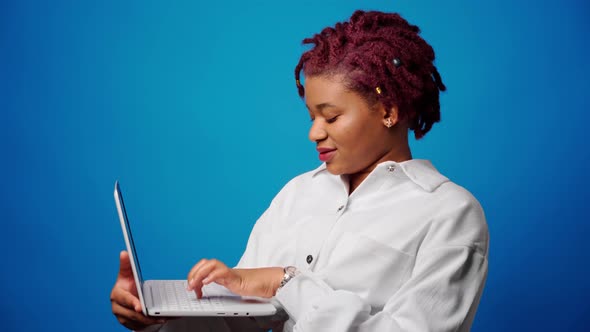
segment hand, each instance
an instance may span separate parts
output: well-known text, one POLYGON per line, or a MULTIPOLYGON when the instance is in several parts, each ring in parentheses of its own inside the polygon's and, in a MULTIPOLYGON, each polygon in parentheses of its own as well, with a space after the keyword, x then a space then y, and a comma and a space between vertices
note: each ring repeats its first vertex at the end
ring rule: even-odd
POLYGON ((151 318, 143 315, 132 270, 128 253, 125 251, 120 252, 120 267, 116 282, 113 288, 110 296, 112 307, 112 311, 120 323, 129 329, 134 330, 139 330, 151 325, 164 323, 166 320, 151 318))
POLYGON ((214 282, 225 287, 235 294, 247 296, 255 296, 269 298, 275 295, 284 274, 283 268, 279 267, 260 268, 250 269, 230 269, 223 263, 215 259, 209 260, 203 259, 193 267, 187 276, 188 284, 188 290, 194 290, 198 298, 202 298, 202 286, 214 282))

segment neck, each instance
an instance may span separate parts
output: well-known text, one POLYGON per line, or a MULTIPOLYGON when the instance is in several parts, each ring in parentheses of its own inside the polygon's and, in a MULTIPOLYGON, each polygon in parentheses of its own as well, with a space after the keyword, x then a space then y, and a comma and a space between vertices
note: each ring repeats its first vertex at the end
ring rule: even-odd
POLYGON ((379 164, 386 161, 394 161, 399 163, 404 161, 411 160, 412 156, 409 146, 406 139, 406 144, 401 144, 397 145, 391 150, 382 156, 368 167, 361 171, 348 176, 349 182, 349 195, 353 193, 358 187, 375 168, 379 164))

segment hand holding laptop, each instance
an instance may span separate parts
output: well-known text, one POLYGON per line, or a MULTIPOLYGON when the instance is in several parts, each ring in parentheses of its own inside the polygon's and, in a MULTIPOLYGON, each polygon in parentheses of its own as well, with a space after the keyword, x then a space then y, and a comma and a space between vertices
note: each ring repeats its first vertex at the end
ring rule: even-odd
POLYGON ((164 323, 166 319, 156 319, 143 315, 141 304, 139 299, 128 252, 122 251, 120 255, 120 267, 116 282, 112 290, 110 298, 112 305, 112 310, 120 323, 131 330, 141 330, 151 325, 164 323))

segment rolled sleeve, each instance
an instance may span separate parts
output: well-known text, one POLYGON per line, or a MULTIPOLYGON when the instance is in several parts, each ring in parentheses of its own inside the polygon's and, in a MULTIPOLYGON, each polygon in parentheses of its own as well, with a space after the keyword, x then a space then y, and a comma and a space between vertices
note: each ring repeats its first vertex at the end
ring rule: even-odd
POLYGON ((277 292, 276 299, 283 307, 290 317, 296 321, 305 313, 317 309, 317 304, 320 299, 328 295, 333 291, 330 286, 326 284, 323 280, 313 276, 313 274, 309 272, 304 272, 291 280, 281 289, 277 292))
POLYGON ((423 331, 468 331, 480 299, 487 274, 487 259, 480 252, 464 246, 454 246, 436 249, 423 254, 415 267, 414 274, 388 301, 383 309, 371 315, 372 307, 355 293, 344 290, 334 290, 325 282, 309 272, 305 272, 293 279, 277 293, 276 298, 294 322, 294 331, 423 331))

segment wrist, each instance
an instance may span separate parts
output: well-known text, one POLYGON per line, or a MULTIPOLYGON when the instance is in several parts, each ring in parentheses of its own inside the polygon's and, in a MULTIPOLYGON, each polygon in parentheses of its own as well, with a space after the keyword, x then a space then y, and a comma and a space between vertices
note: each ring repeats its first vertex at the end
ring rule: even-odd
POLYGON ((284 287, 287 283, 300 274, 300 272, 296 267, 292 266, 288 266, 283 268, 283 275, 278 287, 277 290, 278 291, 284 287))
POLYGON ((273 267, 272 290, 272 296, 276 295, 276 293, 278 290, 283 279, 284 273, 284 269, 281 267, 273 267))

